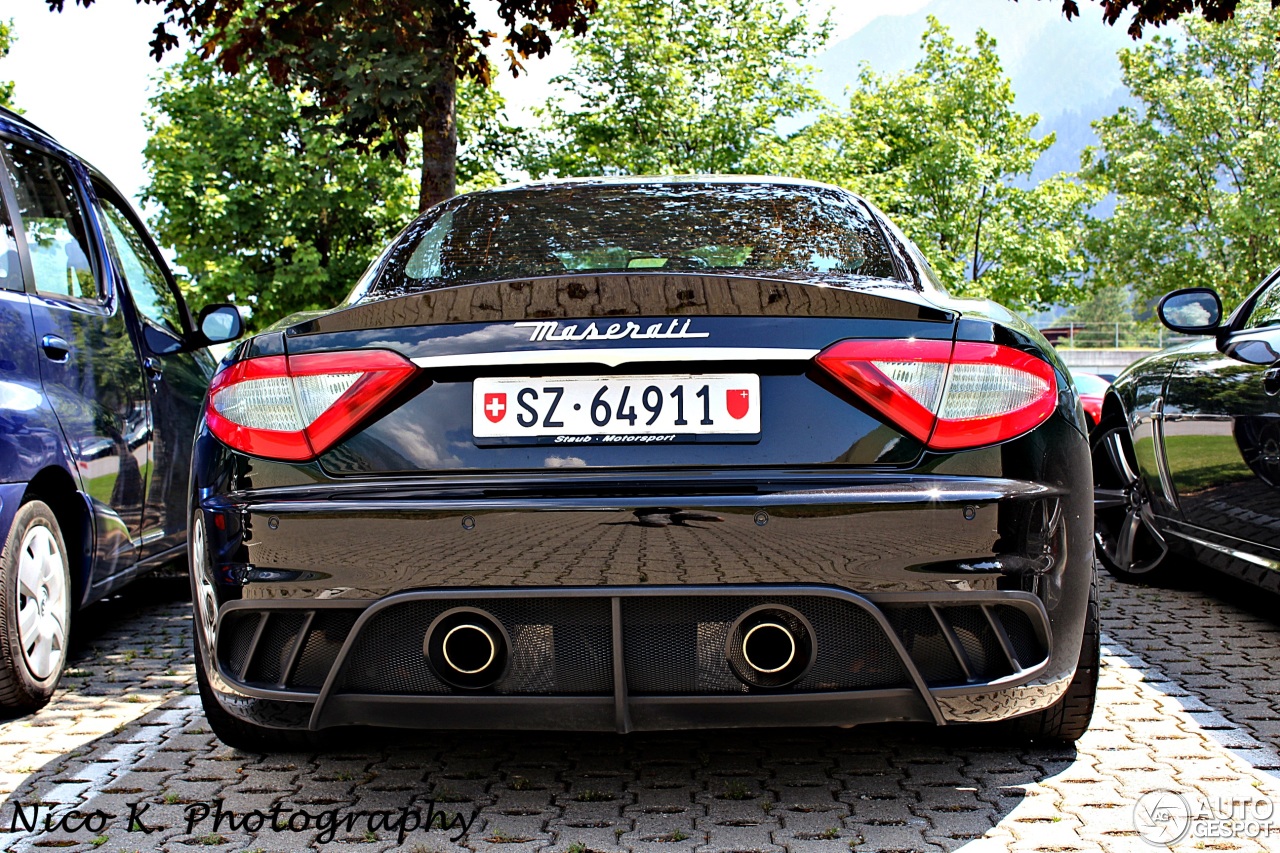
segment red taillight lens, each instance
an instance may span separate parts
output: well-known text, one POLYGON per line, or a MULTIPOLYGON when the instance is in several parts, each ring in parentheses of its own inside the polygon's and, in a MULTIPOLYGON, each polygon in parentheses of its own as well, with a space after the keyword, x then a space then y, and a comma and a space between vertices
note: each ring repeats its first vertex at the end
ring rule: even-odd
POLYGON ((1057 386, 1052 366, 1024 352, 997 344, 927 340, 853 340, 837 343, 815 357, 818 364, 894 425, 934 450, 955 450, 994 444, 1022 435, 1044 422, 1057 406, 1057 386))
POLYGON ((213 378, 204 415, 212 433, 229 446, 246 453, 286 461, 307 461, 324 453, 370 415, 376 407, 412 377, 417 367, 398 354, 383 349, 263 357, 237 362, 213 378))

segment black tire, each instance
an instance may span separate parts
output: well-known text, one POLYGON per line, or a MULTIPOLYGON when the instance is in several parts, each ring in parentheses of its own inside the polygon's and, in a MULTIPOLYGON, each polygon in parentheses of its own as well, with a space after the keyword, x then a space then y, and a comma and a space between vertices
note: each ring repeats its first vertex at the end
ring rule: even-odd
POLYGON ((30 500, 19 507, 0 556, 0 714, 9 716, 36 711, 49 702, 65 668, 70 628, 72 590, 66 545, 56 517, 48 505, 38 500, 30 500))
POLYGON ((1067 744, 1073 743, 1083 736, 1088 729, 1095 706, 1100 666, 1100 620, 1097 570, 1093 569, 1082 644, 1075 675, 1061 698, 1045 710, 1009 721, 1015 736, 1021 740, 1034 741, 1050 741, 1067 744))
POLYGON ((1099 423, 1090 436, 1094 474, 1094 533, 1095 551, 1099 561, 1113 577, 1123 582, 1161 585, 1176 580, 1176 566, 1154 518, 1146 485, 1139 474, 1129 429, 1122 419, 1112 418, 1099 423))

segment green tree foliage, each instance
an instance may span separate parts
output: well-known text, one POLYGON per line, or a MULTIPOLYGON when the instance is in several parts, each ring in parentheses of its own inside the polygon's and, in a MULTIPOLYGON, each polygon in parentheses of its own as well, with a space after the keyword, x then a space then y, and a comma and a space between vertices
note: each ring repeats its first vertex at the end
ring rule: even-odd
POLYGON ((831 29, 827 21, 816 24, 783 0, 603 0, 588 35, 572 43, 575 60, 571 73, 552 81, 564 87, 568 97, 554 98, 540 114, 545 130, 544 142, 526 166, 533 175, 739 173, 760 139, 776 133, 777 120, 818 104, 818 94, 808 85, 808 72, 799 64, 825 42, 831 29))
POLYGON ((762 146, 756 157, 760 170, 792 174, 842 185, 857 191, 887 211, 924 252, 945 284, 961 295, 994 299, 1023 308, 1044 307, 1076 292, 1069 282, 1082 271, 1081 247, 1085 212, 1097 193, 1062 174, 1030 187, 1030 174, 1039 156, 1053 143, 1053 136, 1037 139, 1031 135, 1039 116, 1015 112, 1013 90, 999 63, 994 39, 979 30, 974 48, 955 43, 947 28, 931 17, 922 39, 923 56, 911 71, 887 77, 863 68, 846 111, 830 111, 783 143, 762 146))
MULTIPOLYGON (((277 87, 294 87, 310 95, 309 110, 332 118, 332 129, 357 148, 395 154, 402 162, 409 158, 411 137, 420 141, 421 171, 418 205, 421 210, 453 194, 456 187, 458 77, 489 85, 491 65, 483 49, 496 41, 498 34, 478 28, 471 0, 341 0, 337 2, 299 2, 295 0, 137 0, 161 8, 151 47, 156 58, 179 44, 179 34, 185 34, 228 73, 264 68, 277 87)), ((552 31, 586 32, 587 16, 596 9, 597 0, 499 0, 496 9, 505 29, 507 68, 518 74, 522 60, 550 52, 552 31)), ((62 12, 67 0, 46 0, 51 9, 62 12)), ((75 5, 90 7, 96 0, 74 0, 75 5)))
MULTIPOLYGON (((1162 26, 1199 9, 1205 20, 1218 23, 1232 19, 1241 0, 1095 0, 1096 5, 1102 6, 1102 19, 1109 25, 1115 25, 1127 12, 1132 11, 1127 30, 1134 39, 1140 38, 1146 25, 1162 26)), ((1080 15, 1079 0, 1062 0, 1063 15, 1069 20, 1080 15)), ((1272 7, 1280 6, 1280 0, 1270 0, 1272 7)))
MULTIPOLYGON (((15 38, 13 34, 13 20, 6 21, 0 20, 0 60, 4 59, 11 49, 15 38)), ((0 106, 13 108, 13 95, 15 86, 13 82, 0 80, 0 106)))
POLYGON ((1120 53, 1124 81, 1138 105, 1094 123, 1101 145, 1085 154, 1086 174, 1116 194, 1117 204, 1112 218, 1098 222, 1090 241, 1097 258, 1096 277, 1107 284, 1128 285, 1147 297, 1178 287, 1205 286, 1217 288, 1229 302, 1238 300, 1280 261, 1280 150, 1274 130, 1280 121, 1280 14, 1263 2, 1242 3, 1234 20, 1220 26, 1189 19, 1182 40, 1156 38, 1141 48, 1120 53))
POLYGON ((263 72, 247 69, 232 78, 194 55, 163 74, 147 120, 151 137, 144 151, 150 180, 143 198, 160 209, 150 222, 160 243, 175 248, 177 263, 188 269, 194 304, 231 300, 253 307, 253 325, 260 327, 294 311, 331 307, 347 291, 386 240, 407 221, 415 207, 413 180, 398 161, 360 155, 342 147, 333 122, 309 120, 303 114, 310 96, 276 87, 263 72))

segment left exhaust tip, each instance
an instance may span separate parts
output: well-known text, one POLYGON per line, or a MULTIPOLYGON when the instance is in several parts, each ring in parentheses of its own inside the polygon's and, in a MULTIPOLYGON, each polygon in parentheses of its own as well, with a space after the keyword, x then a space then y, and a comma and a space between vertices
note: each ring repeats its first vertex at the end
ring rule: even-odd
POLYGON ((508 634, 500 622, 490 614, 477 608, 459 607, 448 610, 433 620, 424 637, 424 652, 436 676, 449 685, 462 689, 475 690, 491 687, 505 676, 510 655, 511 644, 508 634))

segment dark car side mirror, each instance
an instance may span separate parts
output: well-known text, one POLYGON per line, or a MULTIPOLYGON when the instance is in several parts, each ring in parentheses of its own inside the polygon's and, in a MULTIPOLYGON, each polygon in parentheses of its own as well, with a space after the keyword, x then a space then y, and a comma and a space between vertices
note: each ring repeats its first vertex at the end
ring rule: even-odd
POLYGON ((208 305, 200 311, 197 323, 200 332, 209 344, 223 343, 237 339, 243 334, 244 324, 238 308, 230 303, 208 305))
POLYGON ((1222 318, 1222 304, 1219 296, 1214 290, 1207 288, 1187 288, 1173 291, 1165 295, 1160 301, 1157 307, 1157 314, 1164 325, 1174 331, 1186 334, 1201 335, 1213 334, 1219 331, 1222 318))

